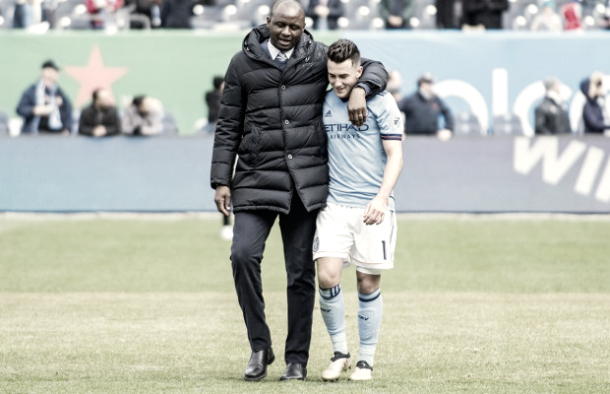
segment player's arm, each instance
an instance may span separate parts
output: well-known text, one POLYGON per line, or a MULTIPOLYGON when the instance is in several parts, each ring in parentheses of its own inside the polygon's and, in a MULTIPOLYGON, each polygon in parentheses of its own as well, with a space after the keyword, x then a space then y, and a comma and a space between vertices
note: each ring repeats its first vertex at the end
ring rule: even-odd
POLYGON ((387 160, 384 172, 382 183, 378 193, 366 206, 363 219, 365 224, 369 225, 382 223, 384 219, 385 214, 389 201, 390 196, 397 182, 403 166, 402 143, 401 139, 383 139, 382 144, 387 156, 387 160))

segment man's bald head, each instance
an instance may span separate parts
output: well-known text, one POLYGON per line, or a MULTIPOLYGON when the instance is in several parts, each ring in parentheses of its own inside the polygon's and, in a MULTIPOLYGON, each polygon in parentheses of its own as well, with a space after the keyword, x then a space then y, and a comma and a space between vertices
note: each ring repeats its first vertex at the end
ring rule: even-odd
POLYGON ((300 13, 304 22, 305 15, 305 11, 303 5, 299 2, 295 0, 279 0, 273 3, 269 16, 271 17, 281 12, 292 14, 296 12, 297 14, 300 13))
POLYGON ((298 1, 292 0, 279 0, 273 6, 270 15, 267 19, 267 24, 270 35, 269 39, 272 45, 282 51, 287 51, 295 47, 299 42, 305 27, 305 13, 303 7, 298 1))

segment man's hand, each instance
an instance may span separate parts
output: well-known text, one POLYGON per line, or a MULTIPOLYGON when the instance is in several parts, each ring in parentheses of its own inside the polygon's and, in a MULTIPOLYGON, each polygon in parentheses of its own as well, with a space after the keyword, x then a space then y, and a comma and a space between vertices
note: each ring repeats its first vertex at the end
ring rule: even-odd
POLYGON ((94 137, 102 137, 106 135, 107 133, 105 126, 101 125, 99 125, 95 127, 92 132, 94 137))
POLYGON ((231 195, 231 191, 229 187, 224 185, 220 185, 216 187, 214 200, 216 204, 218 211, 228 217, 230 214, 231 195))
POLYGON ((402 27, 403 23, 403 19, 401 16, 391 15, 388 18, 388 23, 393 27, 402 27))
POLYGON ((355 87, 352 89, 348 103, 348 108, 349 118, 351 122, 354 126, 362 126, 366 121, 367 112, 366 103, 366 93, 364 89, 359 87, 355 87))
POLYGON ((388 203, 388 199, 377 195, 374 199, 369 202, 366 207, 364 212, 363 221, 366 225, 380 224, 383 222, 388 203))
POLYGON ((442 130, 438 130, 436 134, 437 138, 442 141, 447 141, 451 139, 452 135, 452 134, 451 130, 445 129, 440 129, 442 130))
POLYGON ((49 105, 38 105, 33 108, 33 114, 36 116, 46 116, 50 115, 53 111, 54 110, 53 106, 49 105))

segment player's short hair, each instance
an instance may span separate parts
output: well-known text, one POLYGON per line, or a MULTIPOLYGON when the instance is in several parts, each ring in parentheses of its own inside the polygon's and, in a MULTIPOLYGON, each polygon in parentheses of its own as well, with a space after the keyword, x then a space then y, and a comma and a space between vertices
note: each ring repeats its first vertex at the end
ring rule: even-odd
POLYGON ((357 46, 352 41, 345 39, 340 39, 334 43, 328 48, 327 53, 327 58, 331 61, 335 63, 342 63, 347 60, 351 60, 354 67, 359 67, 361 63, 361 59, 359 50, 357 46))

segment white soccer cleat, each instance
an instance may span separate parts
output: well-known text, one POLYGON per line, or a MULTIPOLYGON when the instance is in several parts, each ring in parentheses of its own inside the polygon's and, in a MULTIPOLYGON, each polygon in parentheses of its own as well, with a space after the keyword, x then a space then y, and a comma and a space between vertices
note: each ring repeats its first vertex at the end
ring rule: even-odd
POLYGON ((355 368, 353 372, 350 376, 349 379, 353 381, 363 381, 372 379, 372 372, 373 368, 365 361, 358 361, 355 368))
POLYGON ((331 381, 338 380, 340 377, 342 372, 346 371, 350 368, 351 364, 351 359, 350 354, 343 354, 339 352, 335 352, 330 362, 327 366, 322 373, 322 379, 325 381, 331 381))

